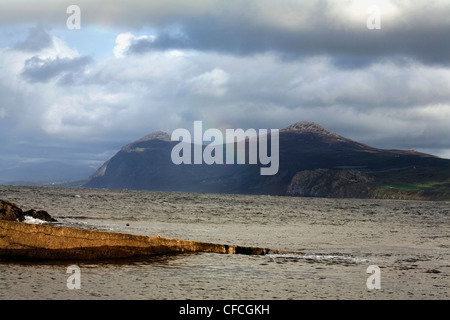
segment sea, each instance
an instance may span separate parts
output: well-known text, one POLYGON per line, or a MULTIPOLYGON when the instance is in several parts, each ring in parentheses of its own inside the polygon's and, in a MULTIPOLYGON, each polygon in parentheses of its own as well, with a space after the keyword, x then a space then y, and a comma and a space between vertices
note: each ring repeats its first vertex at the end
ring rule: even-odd
MULTIPOLYGON (((77 261, 0 261, 0 300, 346 300, 449 300, 450 294, 450 202, 312 198, 251 195, 216 194, 14 186, 0 186, 0 198, 13 202, 23 209, 45 210, 59 221, 50 224, 98 230, 245 246, 253 246, 299 252, 294 254, 236 255, 208 253, 187 253, 121 260, 77 261), (76 279, 78 287, 72 285, 76 279)), ((27 223, 44 223, 36 220, 27 223)))

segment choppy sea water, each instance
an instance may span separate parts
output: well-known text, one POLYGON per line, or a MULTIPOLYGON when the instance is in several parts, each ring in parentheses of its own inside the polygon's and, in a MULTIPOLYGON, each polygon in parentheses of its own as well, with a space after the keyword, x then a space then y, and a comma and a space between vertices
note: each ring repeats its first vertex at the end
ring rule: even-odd
POLYGON ((0 299, 235 299, 450 299, 450 202, 438 202, 309 198, 135 191, 0 186, 0 198, 14 202, 24 209, 41 209, 47 211, 58 220, 58 225, 164 237, 297 251, 301 254, 278 254, 262 256, 228 255, 206 253, 165 255, 143 259, 106 261, 26 262, 0 261, 0 299), (80 269, 80 289, 68 289, 67 282, 72 273, 67 273, 67 268, 75 263, 80 269), (379 266, 380 289, 369 289, 367 268, 372 265, 379 266))

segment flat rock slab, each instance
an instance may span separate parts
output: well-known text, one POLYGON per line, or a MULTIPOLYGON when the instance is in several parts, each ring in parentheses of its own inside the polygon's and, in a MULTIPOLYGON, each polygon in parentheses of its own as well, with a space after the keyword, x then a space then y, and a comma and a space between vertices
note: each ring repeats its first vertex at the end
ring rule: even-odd
POLYGON ((173 253, 194 252, 205 252, 227 254, 237 254, 260 255, 272 253, 293 253, 289 252, 255 247, 246 247, 167 238, 136 235, 65 227, 41 224, 29 224, 21 222, 0 220, 0 258, 17 259, 71 260, 84 260, 107 259, 126 258, 173 253))

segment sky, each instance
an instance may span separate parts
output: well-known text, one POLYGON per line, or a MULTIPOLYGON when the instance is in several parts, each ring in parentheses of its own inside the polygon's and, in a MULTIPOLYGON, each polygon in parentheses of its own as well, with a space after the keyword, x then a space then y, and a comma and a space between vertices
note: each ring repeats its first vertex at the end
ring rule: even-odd
POLYGON ((178 128, 192 129, 194 120, 202 120, 204 129, 281 129, 300 121, 313 121, 338 134, 375 147, 389 149, 413 149, 450 159, 450 2, 446 0, 424 1, 395 0, 364 1, 340 0, 184 0, 122 1, 70 0, 10 1, 0 0, 0 164, 3 168, 29 163, 59 161, 98 168, 124 145, 155 131, 171 132, 178 128), (68 9, 70 5, 78 5, 79 13, 68 9))

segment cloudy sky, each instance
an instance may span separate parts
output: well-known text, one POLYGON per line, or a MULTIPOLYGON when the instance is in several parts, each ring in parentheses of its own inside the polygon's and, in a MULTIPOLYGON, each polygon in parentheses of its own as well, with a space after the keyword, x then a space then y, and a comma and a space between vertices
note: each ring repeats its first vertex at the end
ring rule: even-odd
POLYGON ((72 0, 9 1, 0 0, 0 165, 4 167, 26 163, 54 160, 98 167, 126 144, 154 131, 161 130, 170 133, 177 128, 192 128, 194 120, 202 120, 205 128, 268 128, 282 128, 302 120, 313 121, 336 133, 378 148, 414 149, 450 159, 450 2, 446 0, 382 0, 378 1, 326 0, 185 0, 120 1, 72 0), (67 8, 73 3, 80 7, 80 29, 69 29, 76 21, 67 8))

